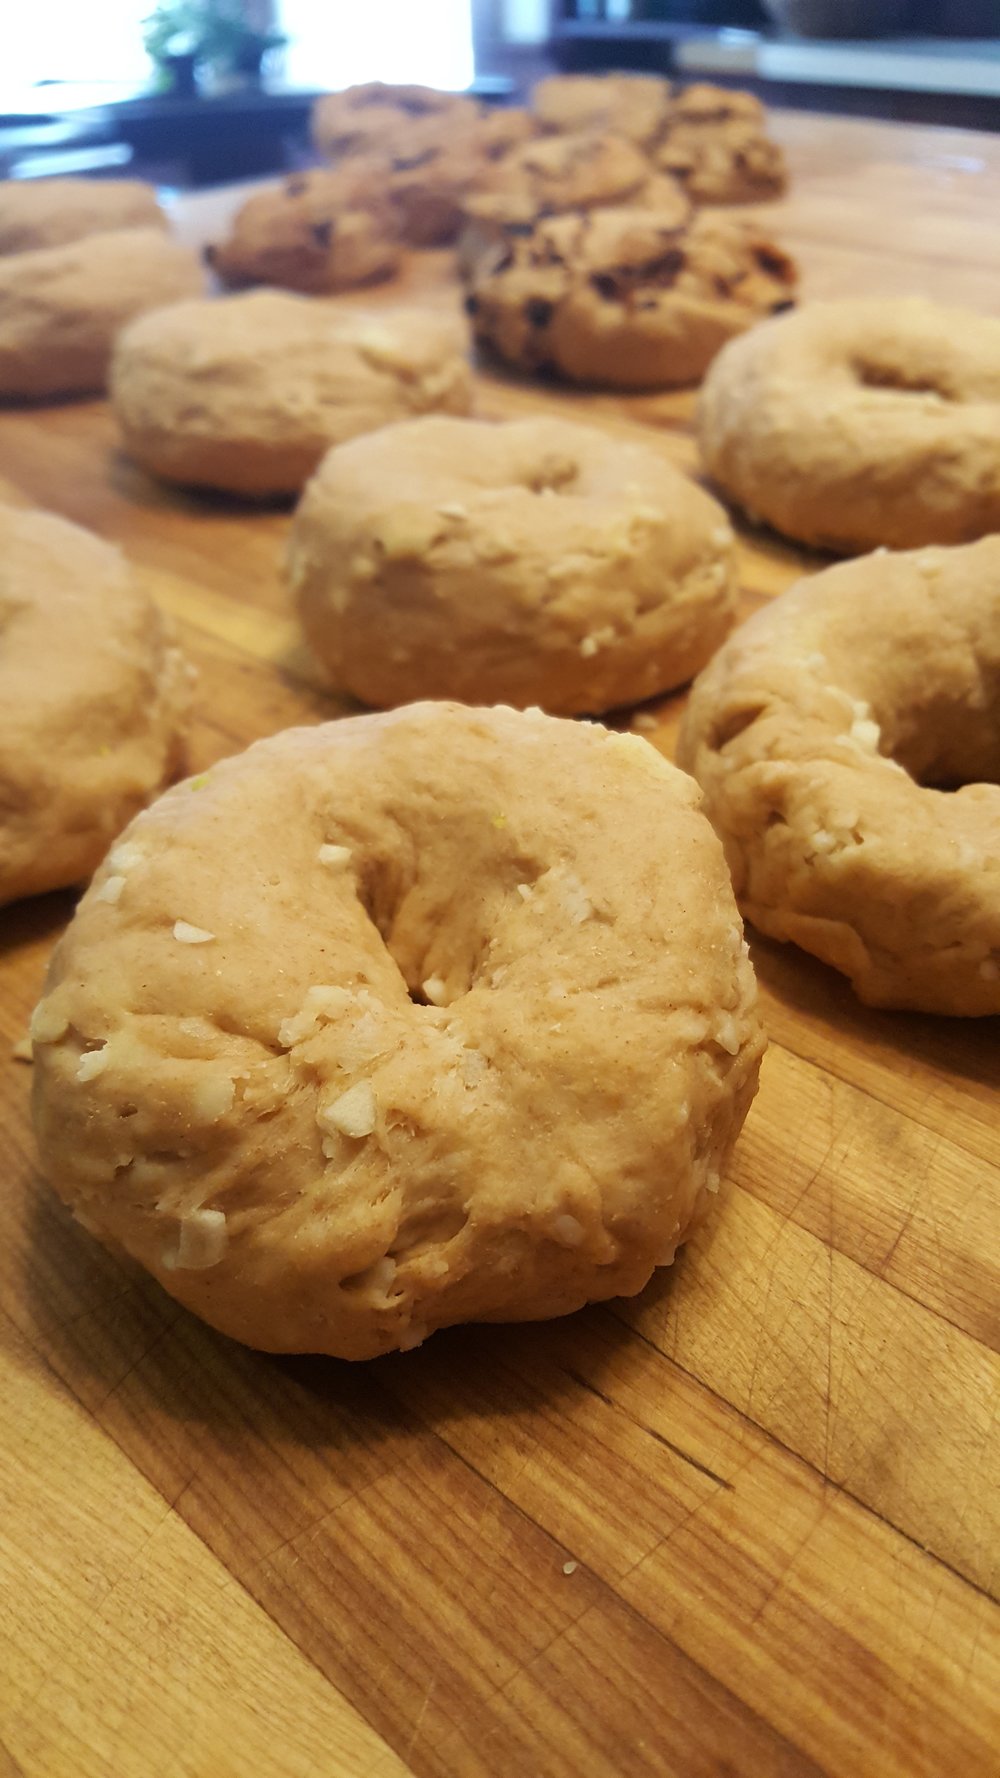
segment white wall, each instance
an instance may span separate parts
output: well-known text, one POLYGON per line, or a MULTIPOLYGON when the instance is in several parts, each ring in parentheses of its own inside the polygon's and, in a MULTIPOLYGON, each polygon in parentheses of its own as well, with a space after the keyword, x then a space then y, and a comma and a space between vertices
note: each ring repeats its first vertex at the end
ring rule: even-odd
POLYGON ((149 75, 149 64, 142 45, 141 21, 152 9, 152 0, 0 0, 0 12, 7 27, 4 32, 0 78, 5 94, 28 87, 40 80, 69 80, 85 82, 120 81, 141 84, 149 75))
POLYGON ((421 83, 447 89, 463 89, 473 78, 470 0, 354 0, 281 0, 279 12, 281 26, 292 40, 285 55, 287 79, 294 84, 336 88, 371 79, 421 83))

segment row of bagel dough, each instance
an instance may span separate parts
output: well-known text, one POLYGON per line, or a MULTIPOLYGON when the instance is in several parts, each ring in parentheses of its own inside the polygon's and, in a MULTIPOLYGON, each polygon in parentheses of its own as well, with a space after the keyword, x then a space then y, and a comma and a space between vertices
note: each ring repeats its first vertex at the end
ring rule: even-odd
MULTIPOLYGON (((555 417, 494 424, 437 415, 389 425, 331 449, 307 486, 290 531, 286 569, 309 640, 336 687, 379 707, 426 697, 590 714, 635 703, 696 678, 677 755, 703 786, 708 814, 723 838, 742 908, 763 931, 794 940, 847 973, 869 1002, 967 1014, 1000 1011, 1000 723, 1000 541, 872 555, 806 579, 726 641, 738 596, 734 543, 723 509, 645 443, 625 444, 555 417)), ((5 775, 17 815, 5 834, 4 899, 85 876, 103 854, 123 808, 108 791, 120 764, 131 762, 137 707, 159 737, 146 795, 176 770, 180 672, 159 624, 149 617, 144 673, 173 687, 166 699, 138 691, 131 669, 120 699, 88 661, 87 618, 55 609, 60 586, 88 603, 83 575, 40 576, 30 551, 21 568, 10 540, 5 651, 17 694, 6 707, 5 775), (30 663, 39 628, 66 641, 66 675, 46 658, 47 698, 37 699, 30 663), (54 835, 67 828, 77 849, 67 863, 54 835), (66 724, 69 685, 83 702, 66 724), (41 795, 37 780, 44 763, 55 783, 41 795), (85 713, 97 693, 97 729, 85 713)), ((109 643, 98 617, 90 645, 103 660, 109 643)), ((116 601, 95 587, 89 601, 113 616, 116 601)), ((111 660, 129 655, 112 633, 111 660)))
MULTIPOLYGON (((996 527, 1000 475, 994 443, 994 417, 1000 378, 995 321, 914 302, 811 304, 799 315, 730 346, 712 370, 701 402, 699 429, 706 468, 721 487, 750 511, 801 542, 837 549, 964 540, 996 527)), ((624 388, 697 382, 728 342, 792 299, 795 269, 759 232, 730 235, 709 217, 673 230, 638 212, 600 209, 537 221, 502 247, 474 253, 466 267, 466 303, 477 338, 523 368, 624 388)), ((176 458, 189 457, 188 478, 254 495, 295 491, 323 448, 366 426, 434 407, 463 412, 459 374, 425 382, 423 368, 436 349, 421 345, 411 387, 352 421, 355 393, 376 370, 371 362, 345 371, 364 325, 327 304, 312 310, 275 299, 242 297, 215 314, 196 302, 140 329, 117 386, 153 381, 154 395, 122 400, 129 413, 164 402, 160 434, 173 434, 176 458), (176 350, 176 376, 157 375, 154 360, 176 350), (266 350, 271 329, 288 351, 266 350)), ((153 193, 134 182, 49 181, 0 188, 0 317, 0 394, 36 398, 103 388, 116 338, 131 317, 203 288, 196 258, 165 233, 153 193), (22 251, 36 228, 97 230, 62 247, 22 251)), ((401 311, 373 326, 396 355, 397 384, 407 380, 406 339, 420 337, 420 319, 401 311)), ((131 430, 156 432, 156 414, 146 412, 131 430)))
MULTIPOLYGON (((227 1334, 270 1350, 324 1351, 355 1360, 413 1346, 455 1321, 537 1318, 638 1289, 673 1256, 718 1189, 755 1090, 764 1037, 733 891, 762 929, 795 939, 850 973, 865 999, 969 1014, 999 1010, 997 721, 999 538, 969 546, 860 559, 801 584, 733 637, 694 684, 679 759, 701 779, 726 859, 688 778, 642 740, 531 711, 433 702, 278 734, 166 793, 114 842, 55 952, 32 1024, 35 1123, 44 1168, 85 1226, 143 1263, 173 1296, 227 1334), (873 596, 899 625, 890 672, 870 621, 873 596), (993 779, 946 795, 917 781, 970 771, 993 779)), ((61 521, 19 514, 10 554, 54 551, 60 591, 73 584, 82 534, 61 521)), ((98 578, 116 555, 90 538, 98 578)), ((429 419, 414 430, 475 423, 429 419)))
MULTIPOLYGON (((841 305, 836 313, 828 306, 805 311, 800 315, 771 325, 770 329, 760 329, 740 346, 731 347, 723 357, 709 382, 703 402, 703 413, 711 415, 713 408, 724 416, 735 409, 736 399, 727 384, 733 382, 733 365, 736 371, 735 390, 738 397, 741 381, 746 381, 745 364, 753 366, 758 359, 771 368, 771 385, 777 383, 779 396, 782 382, 775 372, 789 355, 785 342, 798 347, 799 362, 794 364, 795 350, 791 353, 796 376, 801 381, 803 365, 808 366, 808 354, 802 350, 803 337, 809 345, 809 329, 832 363, 839 380, 835 391, 840 408, 856 397, 855 384, 864 407, 865 429, 874 435, 876 450, 874 461, 877 466, 892 465, 899 482, 900 470, 892 454, 885 451, 877 429, 872 427, 872 420, 893 421, 897 438, 906 436, 915 421, 929 411, 930 428, 936 438, 939 457, 946 469, 956 461, 951 414, 947 411, 946 398, 940 388, 927 386, 935 376, 938 384, 948 379, 948 355, 941 342, 942 323, 958 319, 931 310, 929 305, 910 305, 906 313, 924 358, 905 349, 909 342, 904 339, 902 353, 891 325, 887 326, 885 313, 877 314, 875 305, 841 305), (898 348, 886 358, 884 344, 873 338, 872 322, 882 322, 882 335, 898 348), (936 354, 936 369, 926 367, 928 341, 936 354), (848 335, 845 348, 843 339, 837 342, 837 320, 841 323, 840 333, 848 335), (836 343, 830 352, 831 336, 836 343), (847 377, 843 375, 846 359, 847 377)), ((553 673, 553 663, 543 646, 538 648, 539 668, 534 674, 527 674, 528 681, 537 685, 539 677, 549 682, 540 694, 552 705, 560 694, 552 688, 557 677, 562 683, 563 707, 598 708, 649 694, 660 683, 660 689, 688 677, 693 667, 699 664, 699 646, 702 660, 718 639, 720 621, 726 622, 727 589, 730 610, 732 600, 730 580, 721 550, 716 549, 716 559, 702 563, 702 580, 713 589, 714 598, 707 598, 703 589, 699 601, 676 598, 678 584, 683 581, 683 575, 669 577, 676 604, 667 627, 666 646, 662 645, 662 611, 655 613, 661 627, 661 645, 658 659, 642 661, 642 678, 638 673, 640 636, 630 635, 631 650, 620 648, 621 638, 630 629, 619 610, 615 615, 617 622, 597 622, 601 614, 600 600, 594 617, 586 595, 578 601, 578 616, 591 623, 581 636, 573 637, 572 646, 580 651, 578 658, 570 657, 574 671, 569 672, 567 685, 565 635, 558 636, 555 651, 557 670, 553 673), (677 644, 686 627, 688 644, 686 650, 677 644), (666 660, 673 661, 673 677, 668 679, 666 660), (692 610, 694 614, 694 646, 690 646, 692 633, 692 610)), ((909 462, 903 465, 900 492, 904 523, 925 527, 904 535, 892 534, 890 542, 922 541, 925 537, 973 535, 991 524, 989 476, 980 469, 977 481, 972 482, 980 495, 979 506, 971 515, 961 509, 962 496, 968 493, 968 476, 964 486, 962 473, 951 476, 951 488, 932 455, 930 459, 930 473, 925 475, 923 484, 913 473, 909 462), (925 484, 928 491, 927 499, 920 496, 925 484), (930 530, 925 529, 929 509, 930 530)), ((325 655, 336 676, 350 683, 352 623, 342 621, 343 609, 366 610, 361 633, 372 634, 371 601, 351 600, 342 587, 335 589, 335 599, 341 603, 342 611, 337 612, 324 584, 321 524, 319 551, 310 545, 298 552, 294 574, 302 589, 302 603, 314 641, 325 655), (319 560, 319 573, 309 564, 311 555, 319 560)), ((441 670, 440 650, 437 661, 429 650, 426 626, 416 625, 418 646, 415 650, 398 633, 385 649, 385 655, 397 654, 397 661, 383 660, 373 679, 369 649, 357 646, 358 625, 355 621, 355 657, 361 664, 362 683, 353 685, 363 695, 380 702, 413 693, 413 658, 425 663, 431 675, 431 690, 455 691, 460 695, 468 695, 469 674, 458 687, 434 684, 434 673, 441 670), (407 689, 399 691, 400 678, 405 680, 407 689)), ((157 385, 154 364, 153 397, 148 406, 153 412, 152 441, 145 458, 152 468, 182 480, 207 480, 209 484, 226 485, 217 466, 206 475, 199 474, 191 439, 174 436, 169 421, 170 401, 165 399, 162 384, 157 385), (165 433, 170 461, 156 460, 156 440, 161 450, 165 433)), ((364 335, 362 346, 365 377, 373 368, 380 373, 391 368, 390 385, 422 386, 426 379, 413 375, 412 352, 400 354, 400 335, 394 341, 391 326, 388 332, 364 335)), ((964 394, 975 393, 977 375, 982 382, 984 359, 988 363, 989 329, 992 324, 980 320, 980 333, 963 357, 967 382, 964 394)), ((254 459, 253 441, 261 445, 260 427, 244 427, 244 437, 227 437, 222 440, 222 454, 232 463, 245 466, 254 459)), ((834 510, 839 510, 836 499, 837 489, 830 477, 830 440, 838 438, 835 430, 822 412, 816 432, 825 455, 819 492, 834 495, 834 510)), ((801 485, 806 480, 810 454, 806 448, 808 427, 801 421, 791 432, 790 462, 801 485)), ((387 526, 390 539, 395 531, 394 551, 397 563, 418 561, 421 553, 420 537, 405 539, 406 526, 400 527, 390 513, 387 526)), ((768 438, 767 422, 771 410, 763 397, 773 393, 765 377, 758 380, 751 404, 753 414, 758 422, 756 437, 768 438)), ((352 414, 348 429, 363 430, 387 418, 384 404, 367 400, 360 403, 360 415, 352 414)), ((185 342, 167 329, 159 369, 163 370, 163 358, 167 360, 167 381, 169 385, 173 368, 184 360, 184 352, 176 349, 185 342)), ((773 476, 773 466, 765 456, 762 474, 762 495, 759 505, 765 505, 769 485, 776 483, 784 488, 795 485, 795 475, 773 476)), ((844 463, 845 473, 849 470, 853 487, 864 486, 869 474, 866 464, 849 460, 844 463)), ((253 339, 254 328, 249 329, 250 355, 257 361, 263 334, 272 332, 273 314, 269 312, 257 340, 253 339)), ((891 520, 894 515, 883 494, 879 499, 868 503, 878 519, 891 520)), ((772 431, 780 438, 790 436, 786 423, 782 432, 782 418, 777 401, 773 401, 772 431)), ((192 413, 191 391, 182 375, 177 393, 185 413, 192 413)), ((419 326, 416 316, 402 320, 402 337, 411 348, 413 344, 412 328, 419 326)), ((508 693, 503 683, 493 695, 531 696, 523 690, 525 675, 521 674, 521 686, 508 693)), ((391 595, 382 613, 382 635, 393 625, 388 617, 392 604, 391 595)), ((499 548, 499 558, 517 561, 518 550, 511 551, 509 544, 499 548)), ((139 456, 143 455, 141 419, 132 442, 139 456)), ((218 367, 211 362, 212 354, 209 350, 203 367, 215 381, 218 367)), ((207 455, 219 457, 219 440, 209 437, 207 455)), ((197 311, 194 317, 196 334, 203 325, 202 305, 192 305, 197 311)), ((969 328, 958 329, 951 325, 950 334, 969 341, 969 328)), ((206 339, 198 338, 194 356, 205 358, 206 339)), ((436 513, 438 529, 442 517, 449 521, 447 529, 455 529, 454 515, 436 513)), ((546 483, 544 473, 539 480, 545 492, 552 493, 554 489, 551 477, 546 483)), ((459 389, 462 380, 446 376, 445 383, 450 388, 459 389)), ((480 667, 491 651, 480 646, 477 653, 480 667)), ((295 471, 296 480, 302 478, 302 457, 299 451, 295 471)), ((385 581, 387 573, 380 563, 374 578, 385 581)), ((375 601, 374 634, 379 635, 379 612, 375 601)), ((344 402, 341 386, 338 405, 349 410, 352 404, 344 402)), ((858 502, 847 501, 846 512, 851 515, 858 502)), ((827 541, 827 535, 821 532, 818 538, 812 534, 809 541, 827 541)), ((422 548, 435 542, 435 538, 424 535, 422 548)), ((464 550, 468 556, 468 538, 457 539, 464 550)), ((198 421, 206 418, 193 403, 193 410, 198 421)), ((154 317, 149 326, 156 333, 160 318, 154 317)), ((376 556, 382 548, 384 539, 376 537, 376 556)), ((288 453, 288 440, 279 440, 280 448, 288 453)), ((924 467, 927 463, 926 441, 922 441, 924 467)), ((365 572, 369 580, 373 578, 370 559, 365 572)), ((438 405, 437 392, 425 405, 438 405)), ((262 491, 244 484, 239 484, 243 491, 262 491)), ((267 391, 269 406, 273 409, 273 391, 267 391)), ((625 515, 628 522, 635 523, 635 513, 625 515)), ((986 956, 982 960, 987 969, 987 982, 990 959, 986 956)), ((842 548, 852 540, 838 537, 842 548)), ((462 408, 465 397, 459 394, 457 405, 462 408)), ((725 533, 716 525, 714 529, 717 537, 725 533)), ((315 454, 317 444, 314 438, 310 445, 315 454)), ((447 644, 444 670, 447 678, 447 644)), ((458 523, 458 531, 464 531, 464 523, 458 523)), ((477 658, 474 647, 469 658, 477 658)), ((495 537, 490 547, 496 552, 495 537)), ((299 328, 297 316, 292 327, 299 328)), ((413 402, 403 411, 412 411, 413 402)), ((863 537, 862 543, 875 540, 863 537)), ((241 379, 237 365, 237 383, 241 379)), ((458 503, 445 501, 454 507, 458 503)))
MULTIPOLYGON (((996 411, 1000 396, 1000 323, 915 299, 813 304, 764 326, 748 327, 764 312, 785 306, 792 277, 760 241, 744 241, 726 296, 707 300, 695 285, 729 250, 703 239, 705 265, 692 269, 692 256, 626 213, 599 212, 590 217, 559 217, 471 275, 467 304, 477 334, 516 362, 622 388, 695 381, 708 371, 697 420, 705 467, 719 486, 749 511, 800 542, 840 550, 968 540, 1000 525, 1000 465, 996 445, 996 411)), ((398 309, 370 316, 269 291, 201 301, 197 258, 158 228, 99 232, 69 246, 0 259, 0 392, 11 399, 101 390, 117 347, 112 393, 131 449, 157 474, 263 497, 297 491, 327 447, 372 426, 424 410, 468 411, 472 395, 458 327, 444 318, 398 309), (135 310, 153 312, 129 328, 135 310)))

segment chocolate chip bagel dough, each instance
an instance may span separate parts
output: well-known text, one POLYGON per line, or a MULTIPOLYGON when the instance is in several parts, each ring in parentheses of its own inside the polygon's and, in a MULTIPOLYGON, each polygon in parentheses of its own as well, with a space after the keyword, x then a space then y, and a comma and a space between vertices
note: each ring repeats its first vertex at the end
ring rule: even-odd
POLYGON ((429 411, 468 412, 473 395, 461 317, 410 308, 368 313, 288 292, 259 290, 214 301, 188 302, 160 310, 127 330, 118 341, 110 382, 111 400, 129 452, 147 470, 168 480, 260 498, 297 492, 331 445, 394 420, 429 411))
POLYGON ((458 1322, 547 1318, 642 1286, 673 1254, 717 1188, 754 1092, 763 1039, 753 978, 718 841, 699 810, 696 786, 640 739, 532 713, 429 704, 277 734, 168 794, 132 825, 85 897, 56 952, 34 1021, 34 1116, 46 1174, 88 1228, 131 1253, 180 1301, 227 1334, 268 1350, 325 1352, 354 1360, 417 1344, 432 1330, 458 1322))
POLYGON ((92 874, 114 837, 149 798, 184 767, 183 725, 190 699, 191 672, 176 645, 171 626, 147 596, 117 548, 53 514, 0 505, 0 904, 80 882, 92 874))
POLYGON ((293 523, 288 569, 308 637, 336 686, 371 704, 388 705, 423 696, 540 706, 562 714, 607 710, 686 682, 710 657, 732 624, 738 588, 733 537, 722 508, 672 467, 655 443, 628 443, 572 421, 546 416, 496 424, 430 415, 383 429, 334 449, 309 483, 293 523))
POLYGON ((770 936, 796 943, 848 975, 858 996, 868 1004, 961 1015, 1000 1013, 1000 537, 969 546, 876 554, 820 572, 766 606, 737 631, 696 681, 683 722, 677 758, 703 785, 706 811, 723 839, 738 901, 746 917, 770 936))
POLYGON ((677 95, 671 104, 665 128, 653 154, 654 165, 678 179, 694 202, 701 204, 739 204, 778 198, 786 188, 789 179, 781 146, 767 134, 765 108, 753 94, 696 83, 677 95))
POLYGON ((386 193, 384 169, 378 163, 350 162, 341 170, 319 169, 293 174, 277 185, 255 193, 237 210, 225 239, 205 249, 206 259, 222 283, 233 289, 261 284, 313 294, 328 294, 389 278, 399 267, 401 255, 398 233, 386 193))
POLYGON ((532 110, 542 130, 556 134, 612 132, 648 149, 660 136, 665 128, 671 105, 671 83, 660 76, 614 73, 600 75, 581 74, 548 76, 537 82, 531 94, 532 110))
POLYGON ((640 150, 623 135, 582 133, 538 138, 512 150, 496 166, 483 188, 488 192, 518 203, 525 213, 544 216, 628 203, 648 184, 653 170, 640 150))
POLYGON ((697 382, 723 345, 759 318, 793 302, 797 270, 767 234, 748 224, 702 213, 680 223, 676 215, 617 208, 551 217, 526 226, 472 259, 468 272, 466 305, 477 338, 507 361, 529 371, 552 372, 568 379, 621 388, 656 388, 697 382))

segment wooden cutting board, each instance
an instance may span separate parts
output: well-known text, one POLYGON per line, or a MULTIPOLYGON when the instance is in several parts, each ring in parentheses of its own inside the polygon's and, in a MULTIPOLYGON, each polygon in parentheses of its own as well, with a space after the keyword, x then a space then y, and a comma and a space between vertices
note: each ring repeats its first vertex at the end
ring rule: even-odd
MULTIPOLYGON (((74 1226, 37 1175, 28 1120, 29 1067, 6 1057, 23 1028, 72 898, 55 895, 0 914, 0 1402, 0 1778, 397 1778, 402 1775, 805 1778, 980 1778, 1000 1772, 1000 1362, 1000 1038, 999 1021, 962 1022, 866 1012, 839 978, 793 950, 753 941, 771 1041, 758 1095, 712 1223, 643 1295, 548 1325, 451 1331, 414 1353, 363 1366, 261 1357, 214 1335, 74 1226)), ((193 740, 195 768, 287 723, 337 714, 302 649, 278 568, 289 517, 159 489, 126 462, 100 402, 0 414, 0 471, 17 493, 122 542, 177 618, 202 675, 193 740)), ((995 312, 1000 291, 1000 138, 787 114, 776 120, 795 169, 793 195, 765 212, 802 261, 806 296, 923 292, 995 312)), ((558 410, 655 441, 680 466, 694 469, 690 394, 625 400, 533 387, 481 373, 480 409, 491 416, 558 410)), ((747 610, 818 563, 773 538, 742 534, 747 610)), ((457 301, 444 255, 414 261, 404 294, 440 305, 457 301)), ((194 239, 211 236, 232 193, 186 200, 180 221, 194 239)), ((650 738, 669 752, 679 703, 671 700, 650 738)))

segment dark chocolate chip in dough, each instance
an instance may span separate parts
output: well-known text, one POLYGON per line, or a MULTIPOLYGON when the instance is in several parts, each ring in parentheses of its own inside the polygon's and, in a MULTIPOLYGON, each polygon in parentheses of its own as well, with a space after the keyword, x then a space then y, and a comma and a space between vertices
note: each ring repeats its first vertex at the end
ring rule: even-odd
POLYGON ((599 272, 591 275, 590 280, 591 285, 602 299, 608 301, 620 300, 621 293, 618 281, 612 273, 599 272))
POLYGON ((550 322, 555 311, 555 305, 550 301, 540 298, 533 298, 526 302, 524 311, 526 319, 532 327, 541 328, 546 327, 550 322))

